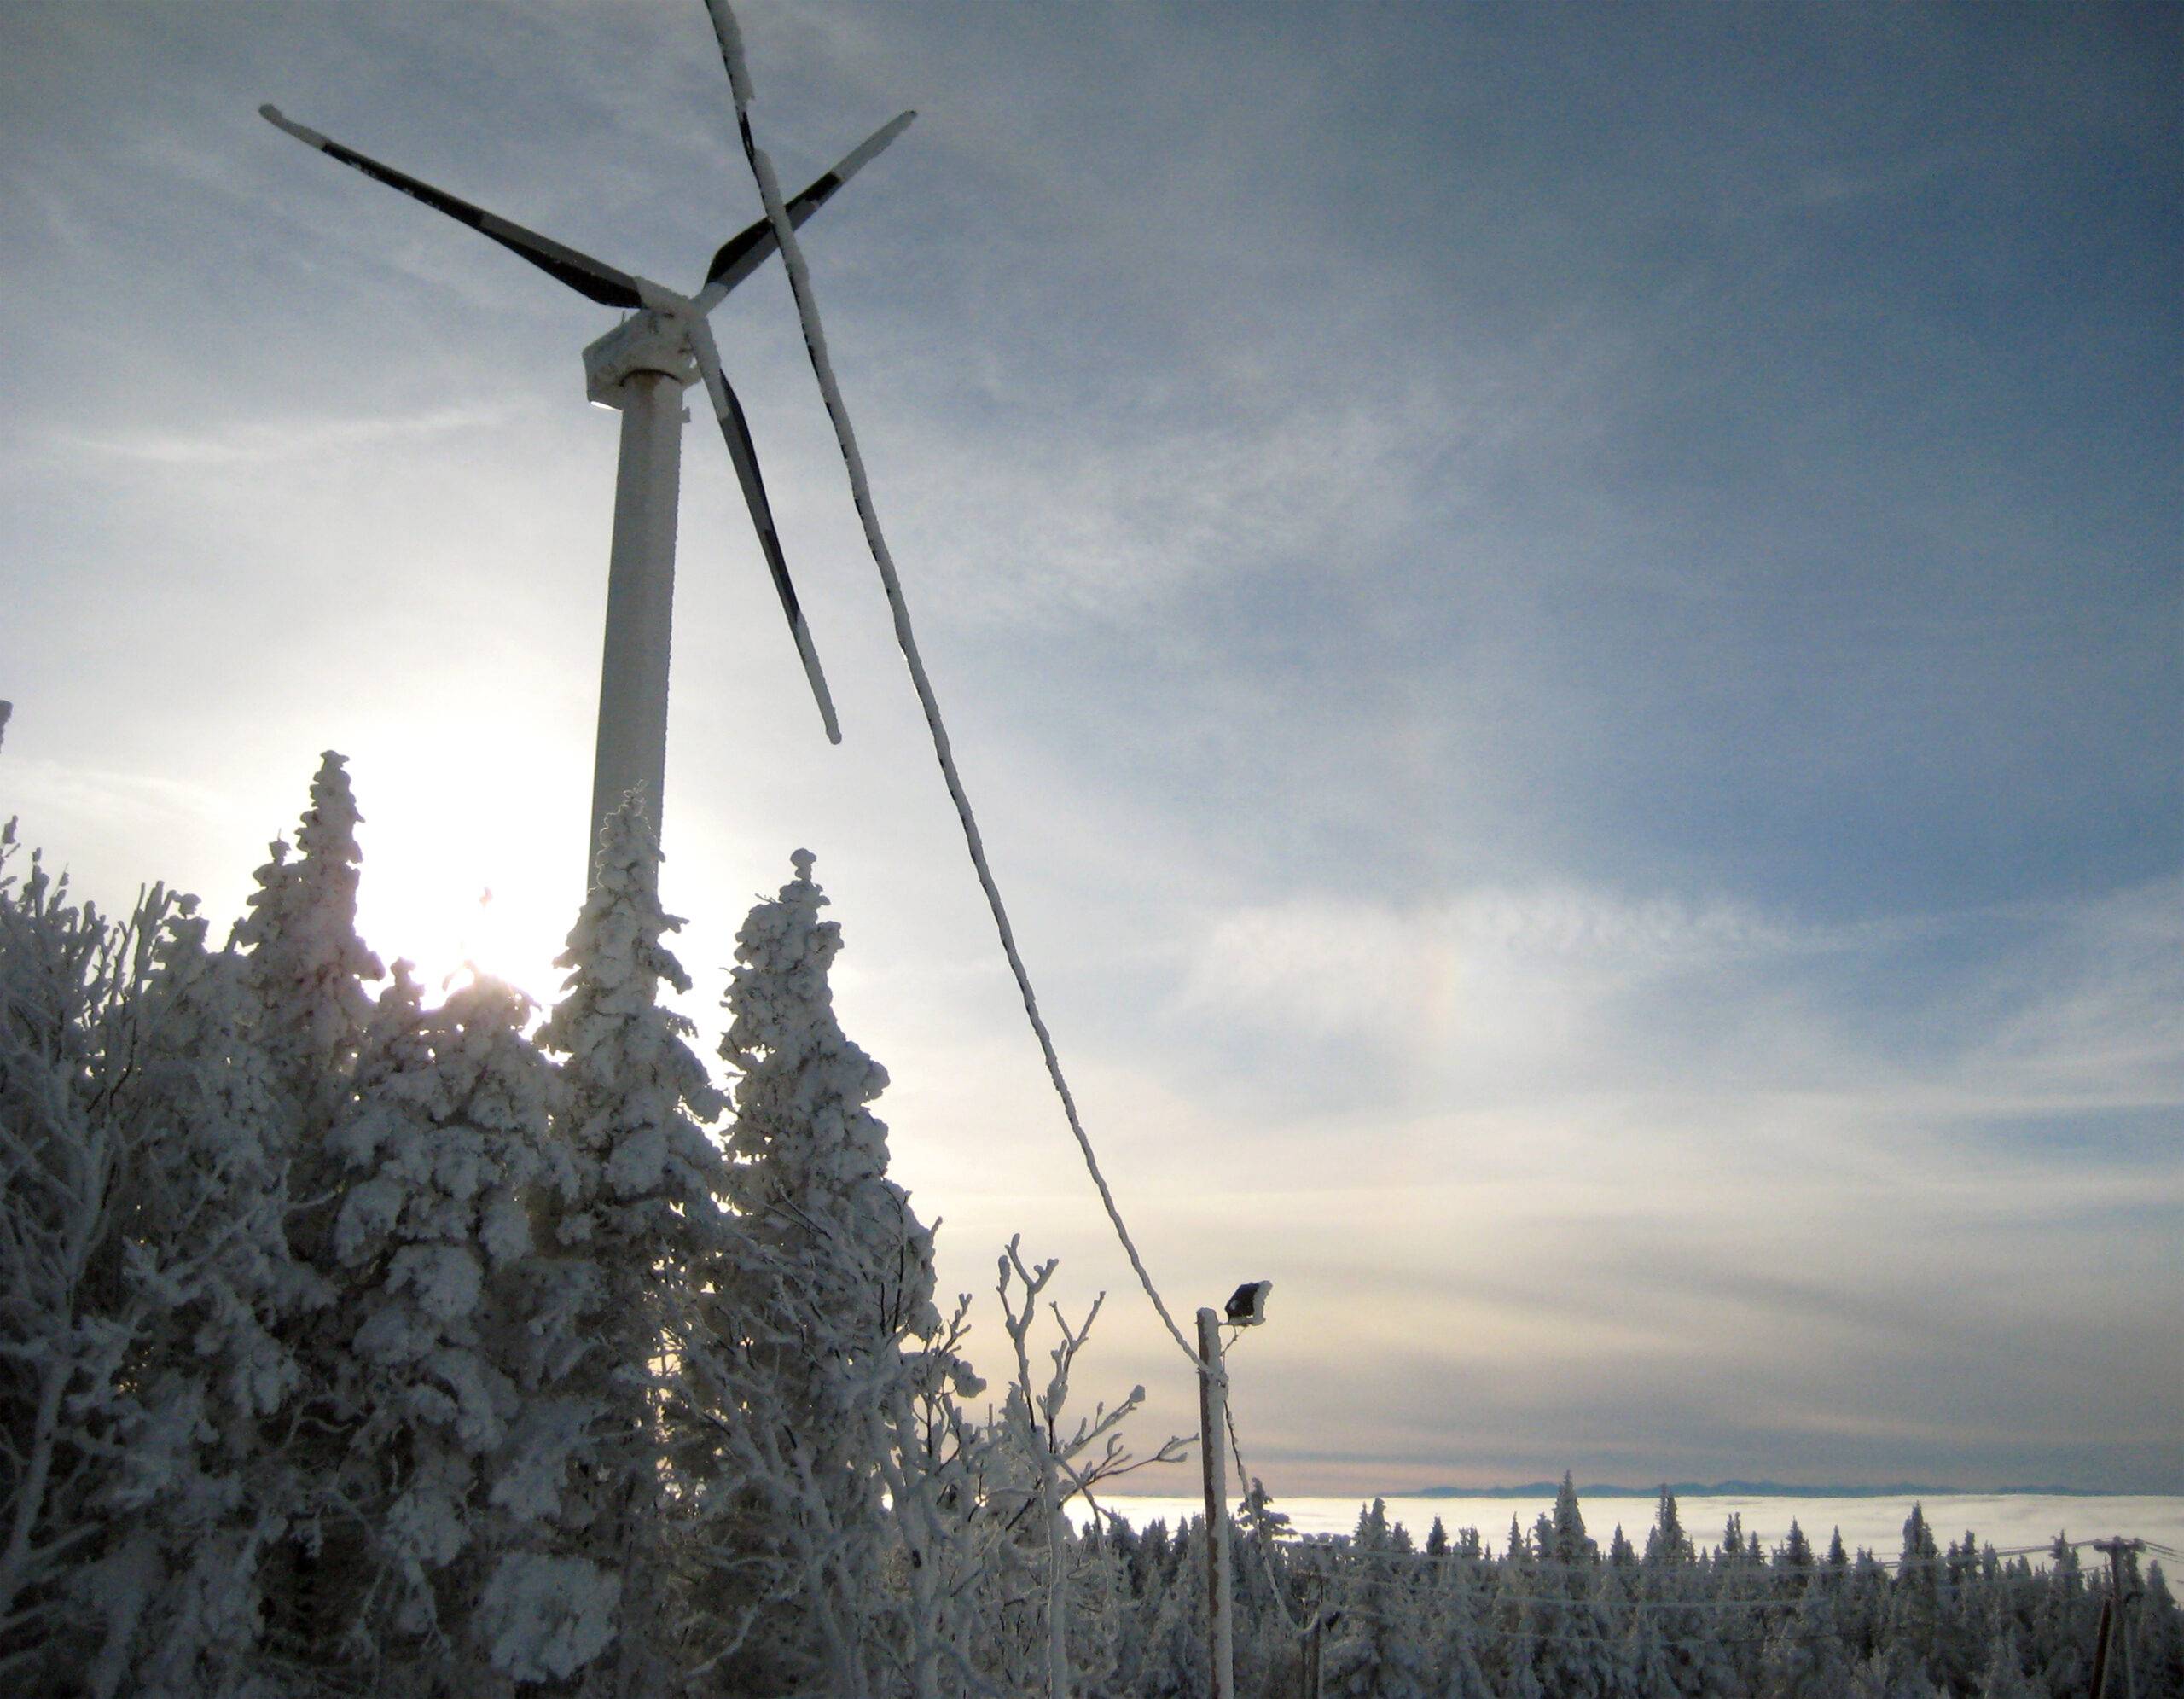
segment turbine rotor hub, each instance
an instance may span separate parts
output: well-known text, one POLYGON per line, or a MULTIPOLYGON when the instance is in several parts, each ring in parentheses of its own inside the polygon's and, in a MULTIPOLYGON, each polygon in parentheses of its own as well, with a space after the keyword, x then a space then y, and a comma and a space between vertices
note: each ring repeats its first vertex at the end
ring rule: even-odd
POLYGON ((619 409, 622 387, 628 379, 640 373, 664 375, 686 387, 698 381, 699 372, 691 355, 688 331, 679 315, 664 306, 642 309, 583 350, 588 398, 595 404, 619 409))

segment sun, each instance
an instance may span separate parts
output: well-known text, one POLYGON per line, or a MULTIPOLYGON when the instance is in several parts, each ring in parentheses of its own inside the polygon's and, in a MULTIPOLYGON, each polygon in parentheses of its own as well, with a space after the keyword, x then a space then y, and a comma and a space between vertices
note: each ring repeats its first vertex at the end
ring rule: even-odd
POLYGON ((479 973, 504 980, 546 1009, 558 994, 562 975, 553 965, 580 910, 580 815, 573 806, 558 805, 549 775, 512 771, 504 759, 493 772, 462 777, 426 771, 366 772, 357 930, 385 963, 407 958, 430 1002, 479 973), (566 814, 567 830, 555 829, 566 814))
POLYGON ((551 963, 561 951, 572 916, 517 869, 496 870, 478 864, 450 864, 444 858, 416 870, 398 866, 375 882, 369 864, 359 900, 359 930, 389 967, 398 957, 410 961, 430 1001, 478 974, 503 980, 545 1008, 559 989, 561 975, 551 963))

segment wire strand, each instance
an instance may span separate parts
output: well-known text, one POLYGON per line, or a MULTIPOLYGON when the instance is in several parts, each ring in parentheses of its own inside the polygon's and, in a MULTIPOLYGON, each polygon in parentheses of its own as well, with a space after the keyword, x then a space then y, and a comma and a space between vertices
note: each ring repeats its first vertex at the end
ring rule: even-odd
POLYGON ((1139 1282, 1171 1337, 1200 1373, 1208 1370, 1163 1300, 1122 1218, 1084 1126, 1037 1002, 956 762, 937 699, 916 643, 903 590, 880 524, 864 465, 829 359, 811 282, 770 158, 756 143, 748 109, 752 92, 739 28, 728 0, 706 0, 731 84, 741 139, 791 282, 807 349, 848 474, 856 508, 892 609, 893 624, 967 846, 1049 1077, 1105 1211, 1139 1282))
MULTIPOLYGON (((1263 1520, 1255 1518, 1252 1532, 1277 1611, 1287 1631, 1293 1637, 1301 1638, 1320 1621, 1320 1614, 1316 1610, 1310 1622, 1299 1626, 1287 1609, 1284 1589, 1274 1565, 1268 1535, 1263 1520)), ((1249 1503, 1252 1486, 1243 1459, 1233 1411, 1233 1383, 1230 1398, 1223 1401, 1223 1413, 1229 1447, 1235 1466, 1242 1502, 1249 1503)))

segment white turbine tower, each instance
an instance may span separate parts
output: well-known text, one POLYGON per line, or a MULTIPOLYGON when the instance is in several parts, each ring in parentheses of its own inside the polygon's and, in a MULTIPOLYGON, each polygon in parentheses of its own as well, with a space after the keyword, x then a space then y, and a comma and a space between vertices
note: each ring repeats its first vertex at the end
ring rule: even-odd
MULTIPOLYGON (((713 407, 830 742, 841 738, 828 690, 783 558, 744 411, 725 377, 707 320, 710 311, 777 249, 775 232, 763 217, 718 249, 697 293, 686 296, 525 229, 291 121, 269 103, 259 109, 269 122, 321 152, 465 224, 592 300, 632 314, 583 351, 589 399, 622 412, 587 870, 607 817, 629 793, 637 793, 656 830, 661 822, 683 388, 702 380, 713 407)), ((915 114, 906 111, 880 129, 787 205, 792 225, 799 225, 907 126, 915 114)))

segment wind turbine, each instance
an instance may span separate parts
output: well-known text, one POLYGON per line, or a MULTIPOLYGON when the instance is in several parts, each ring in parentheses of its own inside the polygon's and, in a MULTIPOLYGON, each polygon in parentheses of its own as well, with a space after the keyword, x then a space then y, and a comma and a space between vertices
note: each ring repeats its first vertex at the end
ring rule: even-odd
MULTIPOLYGON (((777 249, 775 232, 763 217, 718 248, 696 294, 686 296, 524 228, 292 121, 269 103, 259 111, 273 125, 320 152, 468 225, 591 300, 631 314, 583 351, 589 399, 622 413, 587 866, 587 886, 601 826, 625 795, 636 791, 656 830, 661 819, 683 388, 701 380, 709 396, 830 742, 841 741, 831 697, 786 565, 758 468, 755 445, 740 402, 726 379, 708 323, 709 311, 777 249)), ((799 226, 914 119, 907 111, 881 127, 787 205, 792 225, 799 226)))

